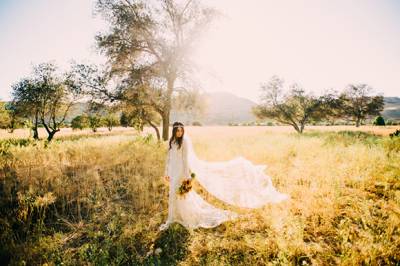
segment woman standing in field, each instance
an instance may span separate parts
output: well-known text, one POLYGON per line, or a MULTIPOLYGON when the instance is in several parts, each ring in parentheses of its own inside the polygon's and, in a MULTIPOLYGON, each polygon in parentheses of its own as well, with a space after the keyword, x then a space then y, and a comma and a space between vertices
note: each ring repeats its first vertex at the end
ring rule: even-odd
POLYGON ((239 216, 236 212, 220 209, 208 203, 198 194, 194 190, 190 190, 191 186, 190 184, 195 175, 199 183, 210 193, 219 199, 229 204, 246 208, 255 208, 260 207, 266 203, 271 202, 277 203, 289 198, 287 194, 280 193, 273 187, 269 176, 264 174, 265 165, 255 165, 246 159, 240 156, 228 161, 216 162, 210 162, 199 160, 195 154, 190 136, 185 132, 183 123, 175 122, 172 129, 172 135, 169 141, 169 144, 164 175, 170 186, 168 204, 168 216, 166 222, 160 226, 160 230, 165 230, 172 222, 177 222, 188 228, 193 228, 202 227, 207 228, 214 227, 226 221, 235 219, 239 216))

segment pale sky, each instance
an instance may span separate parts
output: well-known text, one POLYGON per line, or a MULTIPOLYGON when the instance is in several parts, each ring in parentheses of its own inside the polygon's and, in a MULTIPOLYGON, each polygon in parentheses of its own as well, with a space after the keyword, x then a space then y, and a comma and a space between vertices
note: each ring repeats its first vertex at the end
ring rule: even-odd
MULTIPOLYGON (((274 73, 284 78, 289 83, 298 82, 307 90, 318 94, 325 89, 334 88, 340 90, 350 83, 367 83, 385 96, 400 96, 400 1, 392 0, 303 0, 276 0, 204 0, 209 4, 214 5, 227 15, 215 22, 211 30, 205 35, 194 56, 197 62, 203 67, 198 76, 202 81, 203 89, 207 91, 228 91, 257 102, 260 94, 260 83, 267 81, 274 73)), ((30 72, 32 64, 53 60, 60 66, 68 66, 69 60, 103 62, 102 58, 94 50, 94 36, 104 25, 101 19, 92 17, 93 0, 0 0, 0 99, 6 100, 10 99, 11 85, 30 72)))

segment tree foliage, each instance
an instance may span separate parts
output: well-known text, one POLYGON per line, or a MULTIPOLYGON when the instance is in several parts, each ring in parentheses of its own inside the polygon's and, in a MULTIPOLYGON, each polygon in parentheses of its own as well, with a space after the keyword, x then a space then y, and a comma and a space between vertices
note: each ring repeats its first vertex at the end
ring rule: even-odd
POLYGON ((361 122, 370 117, 380 115, 380 112, 383 111, 384 105, 383 95, 371 95, 373 91, 371 87, 366 84, 350 84, 340 95, 339 97, 341 104, 340 108, 342 117, 347 119, 356 123, 356 127, 360 126, 361 122))
POLYGON ((306 93, 304 89, 297 84, 291 85, 289 90, 285 91, 283 87, 285 81, 277 76, 273 76, 270 81, 261 85, 263 94, 261 95, 262 104, 255 106, 252 110, 256 117, 260 119, 269 118, 273 119, 283 124, 290 125, 299 133, 302 133, 306 124, 311 121, 317 121, 322 119, 324 112, 321 110, 324 105, 322 99, 306 93))
POLYGON ((72 104, 77 100, 80 95, 80 89, 70 85, 71 84, 67 74, 59 75, 57 72, 57 68, 54 63, 48 62, 42 63, 33 67, 33 72, 32 77, 23 78, 13 86, 13 97, 12 104, 16 113, 20 116, 31 120, 35 139, 39 139, 38 130, 38 126, 42 125, 48 134, 47 140, 51 141, 53 137, 60 129, 63 124, 72 104))
POLYGON ((11 120, 11 115, 9 111, 8 109, 7 111, 7 103, 3 102, 0 102, 0 127, 1 129, 5 129, 10 128, 11 120))
POLYGON ((383 117, 381 116, 377 116, 374 121, 373 124, 379 126, 385 126, 385 121, 383 117))
POLYGON ((75 117, 71 120, 71 128, 74 130, 79 129, 81 130, 85 128, 89 127, 88 117, 85 115, 79 115, 75 117))
MULTIPOLYGON (((116 76, 120 78, 119 87, 115 90, 117 97, 123 97, 128 102, 132 101, 132 106, 138 107, 143 106, 141 113, 150 113, 150 108, 161 116, 163 124, 162 135, 164 140, 168 140, 169 122, 173 93, 179 88, 186 89, 190 80, 190 75, 196 67, 190 56, 201 33, 210 23, 217 13, 214 9, 203 6, 198 0, 177 1, 169 0, 148 1, 140 0, 98 0, 97 5, 97 12, 103 16, 110 24, 110 30, 96 36, 98 47, 108 56, 110 68, 109 72, 110 76, 116 76)), ((155 117, 153 112, 147 117, 155 117)), ((105 95, 110 92, 102 90, 105 95)))

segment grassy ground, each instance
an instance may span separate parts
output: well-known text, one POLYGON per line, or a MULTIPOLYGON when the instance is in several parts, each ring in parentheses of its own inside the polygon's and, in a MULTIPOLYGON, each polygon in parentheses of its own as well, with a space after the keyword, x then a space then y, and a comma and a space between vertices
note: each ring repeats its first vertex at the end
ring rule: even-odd
POLYGON ((238 209, 218 201, 197 185, 195 189, 204 197, 216 205, 246 214, 239 221, 225 223, 213 229, 188 230, 177 224, 160 233, 157 227, 166 219, 168 186, 162 178, 167 143, 157 143, 153 138, 130 133, 91 137, 77 137, 57 141, 46 146, 44 142, 17 140, 0 142, 0 178, 0 211, 0 255, 1 263, 10 260, 13 265, 111 265, 325 265, 399 265, 400 259, 400 138, 388 138, 386 133, 371 134, 365 128, 362 132, 339 129, 309 128, 302 136, 282 127, 185 127, 192 137, 199 158, 212 161, 225 160, 241 155, 254 162, 268 165, 266 172, 278 190, 291 195, 291 200, 255 210, 238 209))

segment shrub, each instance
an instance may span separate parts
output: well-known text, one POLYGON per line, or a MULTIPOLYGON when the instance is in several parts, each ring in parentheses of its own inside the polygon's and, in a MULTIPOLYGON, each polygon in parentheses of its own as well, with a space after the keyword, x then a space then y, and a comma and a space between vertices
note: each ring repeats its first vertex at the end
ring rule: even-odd
POLYGON ((385 125, 385 121, 383 117, 381 116, 377 116, 374 121, 373 123, 374 125, 383 126, 385 125))
POLYGON ((101 120, 100 116, 96 115, 90 115, 88 118, 89 123, 89 127, 91 128, 93 132, 97 132, 97 128, 101 126, 101 120))

